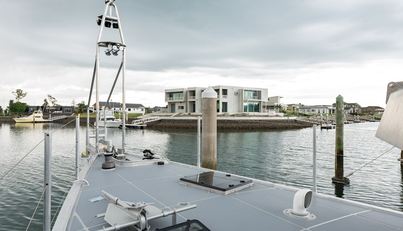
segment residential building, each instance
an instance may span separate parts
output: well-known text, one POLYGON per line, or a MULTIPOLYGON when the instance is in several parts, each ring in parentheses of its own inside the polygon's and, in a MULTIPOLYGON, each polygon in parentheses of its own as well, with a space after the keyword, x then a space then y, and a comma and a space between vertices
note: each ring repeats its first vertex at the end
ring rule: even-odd
MULTIPOLYGON (((144 115, 145 113, 145 107, 141 104, 130 103, 126 103, 126 113, 140 114, 144 115)), ((110 110, 117 112, 121 112, 122 104, 119 102, 109 102, 107 105, 106 102, 100 101, 102 102, 99 102, 100 109, 104 108, 102 107, 106 107, 110 110)), ((97 105, 93 104, 93 108, 95 108, 95 106, 97 105)))
POLYGON ((272 97, 268 97, 268 101, 263 104, 263 107, 264 111, 268 112, 271 111, 279 112, 284 109, 284 110, 287 109, 287 105, 281 103, 281 99, 284 97, 278 96, 270 96, 272 97))
POLYGON ((333 114, 335 113, 335 109, 333 106, 329 105, 315 105, 309 106, 303 105, 298 108, 298 112, 304 114, 310 115, 319 114, 333 114))
POLYGON ((361 114, 365 114, 372 115, 379 114, 384 112, 384 108, 377 106, 370 106, 366 107, 362 107, 361 110, 361 114))
POLYGON ((44 106, 28 106, 28 113, 30 114, 34 112, 34 111, 41 110, 46 114, 50 113, 53 114, 57 114, 70 115, 74 113, 74 106, 68 106, 57 105, 53 106, 48 106, 44 108, 44 106))
POLYGON ((299 104, 288 104, 286 110, 292 113, 299 113, 299 108, 303 106, 300 102, 299 104))
MULTIPOLYGON (((344 110, 346 114, 349 114, 356 115, 361 113, 361 106, 357 103, 346 103, 345 101, 344 106, 344 110)), ((333 107, 337 106, 336 105, 334 102, 333 107)))
MULTIPOLYGON (((250 113, 257 113, 264 112, 263 106, 267 101, 267 97, 268 93, 267 89, 257 88, 252 88, 228 86, 215 86, 211 87, 217 92, 217 113, 241 113, 245 112, 250 113)), ((201 97, 202 91, 207 88, 195 87, 188 88, 165 89, 165 100, 168 105, 168 112, 173 113, 201 113, 201 97)))

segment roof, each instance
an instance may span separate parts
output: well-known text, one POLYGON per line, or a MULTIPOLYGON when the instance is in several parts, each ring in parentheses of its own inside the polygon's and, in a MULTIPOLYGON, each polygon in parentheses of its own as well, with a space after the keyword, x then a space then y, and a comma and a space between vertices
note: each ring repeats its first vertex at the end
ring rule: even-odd
MULTIPOLYGON (((129 103, 126 103, 126 108, 140 108, 145 107, 141 104, 129 103)), ((109 102, 108 106, 111 107, 116 108, 120 108, 122 104, 119 102, 109 102)), ((100 107, 102 107, 106 106, 106 102, 102 101, 99 102, 100 107)), ((95 107, 95 104, 92 105, 95 107)))

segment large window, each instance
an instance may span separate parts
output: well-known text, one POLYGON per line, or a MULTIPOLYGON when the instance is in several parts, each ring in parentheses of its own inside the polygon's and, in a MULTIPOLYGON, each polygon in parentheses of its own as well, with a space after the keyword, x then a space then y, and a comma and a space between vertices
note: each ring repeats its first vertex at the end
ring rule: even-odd
POLYGON ((222 112, 228 112, 228 103, 226 102, 222 102, 222 112))
POLYGON ((260 93, 259 91, 249 90, 244 90, 243 94, 244 100, 251 99, 260 99, 260 93))
POLYGON ((182 101, 184 99, 183 94, 183 92, 171 92, 170 94, 169 92, 168 99, 169 100, 178 100, 182 101))
POLYGON ((243 103, 244 111, 245 112, 260 112, 260 103, 254 102, 249 102, 247 103, 243 103))

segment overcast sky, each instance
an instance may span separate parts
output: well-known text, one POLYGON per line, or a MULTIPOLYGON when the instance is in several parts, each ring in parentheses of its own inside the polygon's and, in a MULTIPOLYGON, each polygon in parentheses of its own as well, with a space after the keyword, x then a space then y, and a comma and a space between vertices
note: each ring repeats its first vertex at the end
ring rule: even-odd
MULTIPOLYGON (((225 85, 258 87, 267 88, 270 95, 283 95, 285 103, 331 104, 339 93, 349 102, 357 102, 363 105, 384 105, 387 82, 403 80, 403 1, 399 0, 186 0, 117 0, 128 48, 127 63, 127 102, 143 104, 147 106, 165 105, 163 89, 194 86, 225 85)), ((103 13, 104 0, 18 0, 8 1, 0 0, 3 4, 0 25, 0 105, 7 105, 14 89, 21 88, 29 93, 23 101, 32 104, 41 104, 48 93, 52 95, 62 104, 71 105, 72 101, 78 102, 87 99, 93 67, 97 34, 96 16, 103 13)), ((101 59, 106 65, 100 74, 102 95, 104 100, 114 77, 114 65, 119 58, 102 55, 101 59)), ((121 92, 117 91, 112 100, 119 100, 121 92)))

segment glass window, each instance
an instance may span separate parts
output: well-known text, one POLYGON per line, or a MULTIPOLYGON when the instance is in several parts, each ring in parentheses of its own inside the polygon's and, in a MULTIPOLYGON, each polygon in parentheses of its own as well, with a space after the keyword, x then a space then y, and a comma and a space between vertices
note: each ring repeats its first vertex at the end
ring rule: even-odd
POLYGON ((244 111, 245 112, 260 112, 260 103, 256 102, 249 102, 247 103, 243 103, 244 111))
POLYGON ((228 103, 226 102, 222 102, 222 112, 228 112, 228 103))
POLYGON ((228 95, 228 90, 226 89, 222 89, 222 95, 228 95))
POLYGON ((246 99, 260 99, 259 94, 260 92, 259 91, 249 90, 244 90, 243 94, 244 98, 244 99, 248 100, 246 99))
POLYGON ((183 100, 183 92, 173 92, 169 93, 169 95, 168 100, 183 100))

